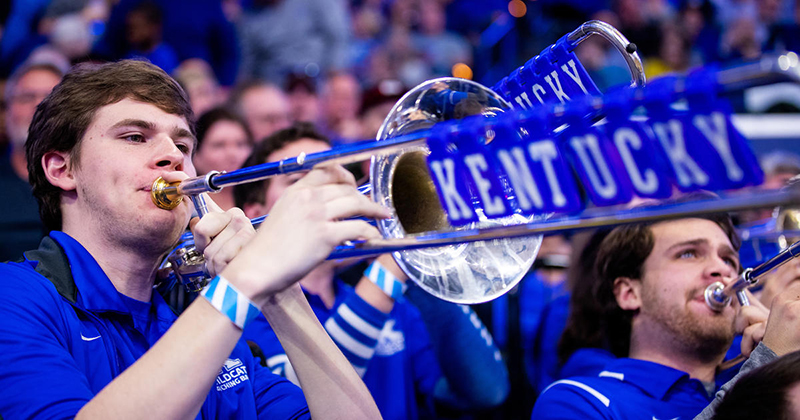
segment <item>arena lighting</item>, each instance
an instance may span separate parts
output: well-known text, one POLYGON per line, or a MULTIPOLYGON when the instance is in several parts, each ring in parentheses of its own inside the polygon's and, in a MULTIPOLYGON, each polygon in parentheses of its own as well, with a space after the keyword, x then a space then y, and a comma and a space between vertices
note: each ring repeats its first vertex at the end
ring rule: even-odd
POLYGON ((527 7, 523 1, 519 0, 511 0, 508 5, 508 10, 510 14, 516 18, 520 18, 526 15, 527 11, 527 7))
POLYGON ((463 63, 456 63, 451 70, 453 77, 461 78, 463 79, 472 80, 473 76, 473 72, 471 68, 467 64, 463 63))

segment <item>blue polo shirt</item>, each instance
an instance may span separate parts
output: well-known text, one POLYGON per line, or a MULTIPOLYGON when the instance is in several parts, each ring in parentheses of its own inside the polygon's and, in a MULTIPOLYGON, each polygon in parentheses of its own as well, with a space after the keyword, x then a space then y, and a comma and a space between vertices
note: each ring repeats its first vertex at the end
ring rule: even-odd
MULTIPOLYGON (((177 318, 158 293, 153 293, 150 302, 137 301, 119 293, 91 255, 75 240, 62 232, 51 232, 37 250, 26 252, 24 262, 0 264, 0 354, 4 355, 0 369, 0 415, 7 419, 46 419, 71 418, 98 392, 146 352, 167 330, 177 318)), ((246 344, 240 341, 222 367, 197 417, 206 419, 309 418, 306 401, 298 387, 256 364, 246 344)))
POLYGON ((609 362, 597 376, 577 377, 557 381, 544 391, 537 401, 531 419, 691 419, 705 408, 712 400, 701 382, 695 379, 691 379, 687 373, 657 363, 627 358, 621 358, 609 362))

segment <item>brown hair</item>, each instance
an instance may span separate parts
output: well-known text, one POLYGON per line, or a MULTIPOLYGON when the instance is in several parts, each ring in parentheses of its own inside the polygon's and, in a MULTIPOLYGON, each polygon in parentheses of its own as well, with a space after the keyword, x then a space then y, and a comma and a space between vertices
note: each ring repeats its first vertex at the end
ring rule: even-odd
MULTIPOLYGON (((304 122, 298 122, 289 127, 278 131, 267 137, 260 143, 256 145, 253 151, 243 165, 243 167, 253 166, 265 163, 269 155, 278 150, 301 139, 307 138, 323 142, 330 145, 330 140, 318 130, 312 123, 304 122)), ((236 207, 243 208, 245 204, 257 203, 264 204, 266 191, 268 187, 269 178, 261 182, 244 183, 234 186, 234 199, 236 207)))
POLYGON ((218 121, 230 121, 239 125, 244 131, 249 145, 253 145, 254 142, 252 134, 245 120, 237 113, 227 106, 218 106, 207 111, 198 117, 196 125, 197 143, 196 152, 199 152, 204 142, 207 133, 218 121))
POLYGON ((62 216, 60 206, 61 190, 48 182, 42 166, 42 157, 50 151, 70 152, 70 166, 74 167, 79 164, 80 143, 99 108, 128 98, 153 105, 168 113, 185 117, 194 135, 194 117, 186 95, 182 88, 160 68, 147 62, 134 60, 124 60, 118 62, 102 64, 80 64, 74 67, 43 101, 37 108, 30 127, 26 150, 29 178, 40 207, 40 216, 47 231, 62 229, 62 216))

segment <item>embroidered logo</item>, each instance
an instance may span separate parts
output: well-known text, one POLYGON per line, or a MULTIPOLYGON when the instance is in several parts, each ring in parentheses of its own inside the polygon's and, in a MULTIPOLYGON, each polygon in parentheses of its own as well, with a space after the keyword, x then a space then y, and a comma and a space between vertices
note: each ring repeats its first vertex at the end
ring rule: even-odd
POLYGON ((378 342, 375 351, 376 355, 385 356, 390 356, 404 350, 405 348, 405 339, 402 331, 394 329, 395 324, 395 320, 393 319, 387 321, 380 333, 378 337, 378 342))
POLYGON ((82 331, 80 335, 83 341, 90 342, 98 339, 102 337, 99 335, 98 335, 95 337, 87 337, 82 334, 82 331))
POLYGON ((240 359, 227 359, 223 365, 218 376, 215 381, 215 384, 217 391, 223 391, 232 388, 245 381, 249 380, 249 377, 246 368, 243 364, 240 359))

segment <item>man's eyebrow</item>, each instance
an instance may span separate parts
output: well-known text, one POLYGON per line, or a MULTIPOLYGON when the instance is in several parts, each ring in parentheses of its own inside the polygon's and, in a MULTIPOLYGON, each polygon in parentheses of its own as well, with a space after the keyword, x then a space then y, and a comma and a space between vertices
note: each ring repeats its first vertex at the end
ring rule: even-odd
POLYGON ((693 239, 684 241, 674 244, 667 249, 668 252, 674 249, 679 248, 686 246, 693 246, 706 245, 709 241, 704 238, 693 239))
POLYGON ((188 138, 192 139, 195 145, 197 141, 194 135, 188 130, 184 128, 180 127, 175 127, 172 132, 170 136, 174 139, 181 138, 188 138))
POLYGON ((142 129, 153 130, 155 129, 155 124, 151 122, 139 119, 127 119, 117 122, 110 128, 113 129, 124 127, 131 127, 129 126, 137 127, 142 129))

